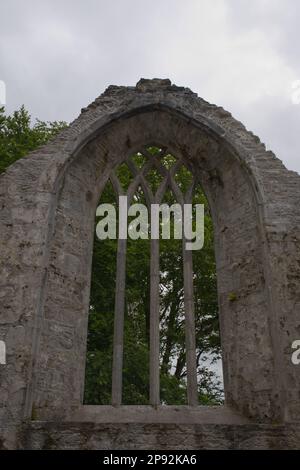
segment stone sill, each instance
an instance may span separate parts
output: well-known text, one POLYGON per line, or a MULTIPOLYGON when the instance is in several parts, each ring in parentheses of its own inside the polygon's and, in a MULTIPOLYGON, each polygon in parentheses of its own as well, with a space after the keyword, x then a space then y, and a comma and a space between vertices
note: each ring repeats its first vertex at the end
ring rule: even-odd
POLYGON ((183 424, 248 424, 249 420, 226 406, 198 406, 194 407, 188 406, 171 406, 161 405, 157 407, 146 405, 137 405, 133 406, 127 405, 123 405, 118 407, 108 406, 84 405, 73 413, 66 421, 71 422, 110 423, 145 423, 152 424, 156 423, 183 424))

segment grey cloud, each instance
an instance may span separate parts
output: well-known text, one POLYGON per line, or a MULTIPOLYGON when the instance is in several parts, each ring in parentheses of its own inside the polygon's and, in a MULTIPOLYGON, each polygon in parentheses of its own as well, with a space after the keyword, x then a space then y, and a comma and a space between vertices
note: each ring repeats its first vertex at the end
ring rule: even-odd
POLYGON ((279 88, 292 79, 300 79, 298 27, 299 23, 300 5, 296 0, 255 0, 251 2, 244 0, 199 0, 169 0, 149 2, 142 0, 81 0, 26 0, 3 0, 0 5, 0 79, 5 81, 7 86, 7 111, 11 112, 24 103, 34 117, 47 120, 73 120, 79 111, 97 96, 110 84, 134 85, 140 77, 167 76, 176 84, 188 86, 206 99, 224 106, 256 133, 273 149, 289 168, 300 171, 300 146, 299 139, 300 105, 293 105, 286 93, 279 88), (275 91, 269 97, 264 83, 269 81, 275 91))

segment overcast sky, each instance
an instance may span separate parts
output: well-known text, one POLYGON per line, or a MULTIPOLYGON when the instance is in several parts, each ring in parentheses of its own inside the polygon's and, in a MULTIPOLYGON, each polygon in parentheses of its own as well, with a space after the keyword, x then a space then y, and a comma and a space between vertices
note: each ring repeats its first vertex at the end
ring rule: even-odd
POLYGON ((142 77, 170 78, 175 84, 189 87, 210 102, 223 106, 265 142, 289 168, 300 172, 300 140, 299 136, 300 110, 300 0, 58 0, 0 0, 0 80, 5 81, 7 90, 7 110, 9 114, 23 103, 35 119, 72 121, 84 106, 93 100, 110 84, 133 85, 142 77))

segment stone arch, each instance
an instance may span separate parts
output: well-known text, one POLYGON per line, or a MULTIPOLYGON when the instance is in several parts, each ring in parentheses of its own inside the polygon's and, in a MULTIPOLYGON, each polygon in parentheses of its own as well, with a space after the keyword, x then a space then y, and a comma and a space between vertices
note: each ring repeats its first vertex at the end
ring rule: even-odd
POLYGON ((261 421, 300 419, 299 392, 299 376, 290 361, 290 344, 298 334, 300 260, 299 239, 300 209, 299 175, 285 169, 281 162, 252 134, 223 109, 209 104, 187 89, 173 85, 167 80, 142 80, 134 87, 110 87, 52 142, 13 165, 0 179, 1 230, 3 242, 1 249, 1 280, 3 296, 3 316, 1 333, 7 343, 8 364, 1 376, 2 394, 9 393, 12 401, 3 411, 6 420, 36 416, 41 419, 70 419, 82 405, 85 354, 94 215, 99 196, 109 176, 110 169, 121 162, 126 154, 141 145, 154 143, 166 146, 186 159, 198 175, 210 203, 214 220, 221 330, 227 406, 245 416, 261 421))

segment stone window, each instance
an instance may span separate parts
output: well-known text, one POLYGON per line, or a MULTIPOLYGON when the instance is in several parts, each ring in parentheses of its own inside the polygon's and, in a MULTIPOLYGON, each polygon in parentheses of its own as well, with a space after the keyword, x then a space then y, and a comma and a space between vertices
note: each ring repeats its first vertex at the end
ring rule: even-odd
MULTIPOLYGON (((119 196, 127 196, 128 209, 132 203, 142 203, 148 208, 149 224, 144 237, 149 239, 150 248, 149 259, 149 277, 145 287, 149 290, 148 299, 149 306, 144 307, 143 315, 148 315, 146 322, 148 329, 149 364, 145 364, 150 381, 144 384, 149 390, 149 404, 156 406, 166 401, 161 397, 160 374, 162 366, 161 325, 169 321, 170 305, 166 304, 165 296, 170 293, 171 286, 163 288, 161 281, 163 274, 160 264, 160 240, 162 227, 156 227, 157 234, 153 236, 154 231, 151 210, 154 204, 164 205, 171 209, 179 209, 179 228, 177 223, 177 235, 179 251, 179 268, 182 272, 180 292, 176 314, 182 318, 173 320, 175 325, 180 323, 180 328, 185 330, 184 346, 180 351, 180 361, 184 364, 182 376, 186 382, 187 404, 193 406, 198 404, 199 371, 203 352, 196 336, 204 334, 207 318, 206 307, 201 305, 201 298, 196 305, 197 322, 195 318, 194 280, 197 274, 193 272, 193 257, 197 252, 187 248, 184 226, 184 204, 191 204, 195 208, 195 201, 209 211, 207 201, 197 179, 182 157, 175 157, 166 147, 152 146, 143 146, 135 153, 129 153, 125 161, 113 168, 106 186, 110 188, 106 196, 114 192, 114 203, 118 206, 119 196), (161 301, 163 296, 164 306, 161 301)), ((115 283, 114 320, 112 347, 111 388, 111 405, 118 406, 123 403, 122 396, 124 368, 124 325, 127 304, 126 297, 126 265, 131 262, 127 255, 128 239, 119 237, 116 243, 116 274, 110 283, 115 283)), ((214 272, 210 288, 213 314, 213 321, 218 322, 216 279, 214 272)), ((88 351, 87 369, 88 369, 95 353, 88 351)), ((174 224, 170 223, 170 235, 174 237, 174 224)), ((95 317, 94 308, 91 304, 90 315, 95 317)), ((219 335, 218 326, 211 334, 219 335)), ((95 370, 87 371, 92 375, 98 375, 95 370)), ((172 359, 179 365, 179 356, 172 359)), ((106 375, 108 365, 103 363, 106 375)), ((94 265, 95 274, 100 266, 94 265)), ((100 287, 92 284, 92 288, 96 290, 100 287)), ((94 295, 101 298, 101 291, 94 295)), ((96 244, 104 243, 96 238, 96 244)), ((101 395, 101 386, 97 392, 101 395)), ((120 222, 120 206, 118 212, 120 222)), ((110 308, 105 305, 103 310, 110 308)))

